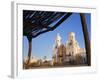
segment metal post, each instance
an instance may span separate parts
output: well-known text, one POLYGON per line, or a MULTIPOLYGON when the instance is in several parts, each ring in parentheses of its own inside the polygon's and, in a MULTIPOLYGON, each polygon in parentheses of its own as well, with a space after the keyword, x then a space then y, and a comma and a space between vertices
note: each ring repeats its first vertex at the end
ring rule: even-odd
POLYGON ((91 52, 90 43, 89 36, 87 28, 87 26, 85 18, 85 14, 84 13, 80 13, 81 22, 83 31, 84 38, 85 42, 85 46, 86 50, 87 60, 88 66, 91 66, 91 52))
POLYGON ((31 57, 32 53, 32 37, 27 37, 28 39, 29 44, 28 55, 28 60, 27 64, 31 63, 30 62, 31 57))

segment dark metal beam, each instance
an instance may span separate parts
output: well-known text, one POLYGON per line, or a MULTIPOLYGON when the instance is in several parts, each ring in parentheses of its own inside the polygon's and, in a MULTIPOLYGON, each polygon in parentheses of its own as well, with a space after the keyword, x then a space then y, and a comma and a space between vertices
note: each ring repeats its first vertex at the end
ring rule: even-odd
POLYGON ((87 58, 87 62, 90 67, 91 65, 91 52, 90 43, 89 36, 88 32, 87 27, 85 16, 85 14, 84 13, 80 13, 81 22, 82 26, 83 32, 85 43, 86 52, 87 58))
POLYGON ((27 64, 29 64, 31 59, 32 53, 32 37, 27 37, 28 39, 29 44, 28 55, 28 59, 27 64))
MULTIPOLYGON (((46 24, 47 26, 53 23, 58 20, 63 16, 64 16, 64 13, 60 13, 56 15, 55 16, 50 18, 47 22, 46 20, 47 23, 46 24)), ((66 14, 67 14, 67 13, 66 12, 66 14)))
POLYGON ((72 13, 69 13, 67 14, 57 23, 52 27, 51 28, 38 33, 39 34, 34 35, 33 38, 34 38, 40 35, 41 34, 51 31, 53 31, 55 29, 64 21, 70 16, 71 16, 72 13))

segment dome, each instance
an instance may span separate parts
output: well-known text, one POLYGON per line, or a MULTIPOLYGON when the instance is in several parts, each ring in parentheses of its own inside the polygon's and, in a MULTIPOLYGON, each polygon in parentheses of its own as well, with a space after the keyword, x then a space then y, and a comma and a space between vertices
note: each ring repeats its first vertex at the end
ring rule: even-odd
POLYGON ((57 38, 55 39, 60 40, 61 40, 61 37, 59 33, 57 33, 57 38))
POLYGON ((75 33, 74 32, 70 32, 69 35, 70 36, 75 37, 75 33))

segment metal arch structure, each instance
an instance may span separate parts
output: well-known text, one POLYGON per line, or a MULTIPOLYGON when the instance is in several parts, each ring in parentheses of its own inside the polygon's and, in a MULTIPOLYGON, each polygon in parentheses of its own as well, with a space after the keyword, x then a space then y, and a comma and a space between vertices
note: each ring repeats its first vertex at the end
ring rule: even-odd
POLYGON ((59 25, 71 15, 73 13, 59 12, 54 12, 40 11, 30 11, 24 10, 23 13, 23 35, 25 36, 29 36, 33 38, 34 38, 38 36, 43 33, 50 31, 52 31, 56 28, 59 26, 57 25, 59 25), (55 25, 52 23, 57 23, 55 25))
MULTIPOLYGON (((40 35, 47 32, 52 31, 55 29, 61 24, 68 18, 72 15, 72 13, 62 12, 56 12, 52 11, 54 12, 49 11, 51 12, 47 11, 39 11, 23 10, 23 36, 26 36, 28 40, 29 44, 28 56, 28 60, 27 64, 29 64, 31 58, 32 50, 32 39, 35 38, 40 35)), ((85 44, 86 51, 88 64, 89 66, 91 62, 90 59, 91 59, 90 56, 90 43, 88 34, 87 27, 85 19, 85 15, 81 13, 80 15, 82 27, 84 36, 85 44)))

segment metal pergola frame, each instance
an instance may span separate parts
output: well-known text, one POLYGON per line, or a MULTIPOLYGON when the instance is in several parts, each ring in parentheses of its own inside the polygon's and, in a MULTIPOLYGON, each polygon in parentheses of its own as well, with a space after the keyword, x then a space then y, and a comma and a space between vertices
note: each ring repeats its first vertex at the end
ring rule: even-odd
MULTIPOLYGON (((52 31, 55 29, 67 19, 72 15, 72 13, 60 12, 55 12, 39 11, 35 11, 23 10, 23 36, 26 36, 28 40, 29 44, 28 56, 28 60, 27 64, 29 64, 32 52, 32 39, 35 38, 40 35, 47 32, 52 31), (55 22, 55 23, 53 26, 52 23, 55 22)), ((85 45, 87 60, 88 65, 90 66, 91 64, 91 53, 90 42, 88 33, 87 26, 85 18, 85 14, 83 13, 79 13, 81 21, 83 33, 84 37, 85 45)))

